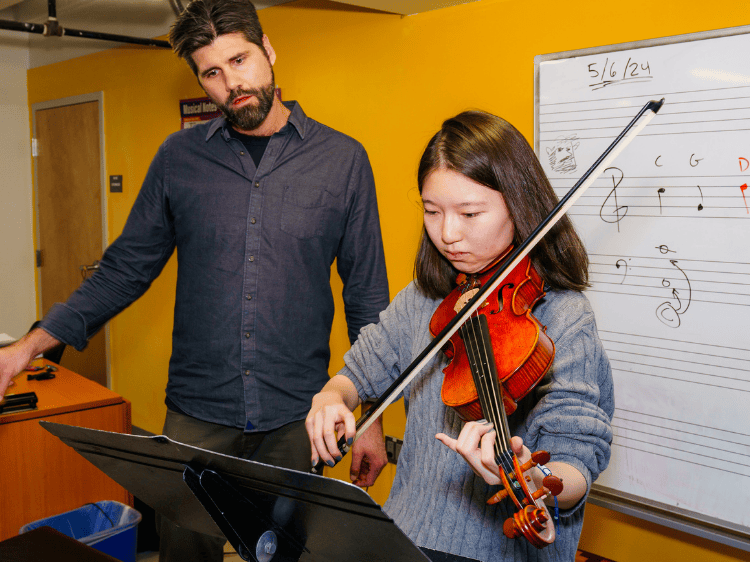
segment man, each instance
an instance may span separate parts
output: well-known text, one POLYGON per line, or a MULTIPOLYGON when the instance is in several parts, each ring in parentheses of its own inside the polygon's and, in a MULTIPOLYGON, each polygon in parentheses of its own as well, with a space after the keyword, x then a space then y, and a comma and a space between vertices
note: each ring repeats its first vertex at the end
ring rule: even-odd
MULTIPOLYGON (((62 341, 81 350, 102 325, 144 293, 176 249, 178 269, 172 352, 166 394, 167 412, 164 435, 219 452, 301 470, 310 470, 310 443, 303 425, 312 397, 328 381, 329 339, 333 315, 330 267, 335 258, 342 281, 349 336, 353 342, 362 326, 375 321, 389 299, 373 177, 365 150, 355 141, 308 118, 296 102, 282 104, 274 94, 274 49, 263 33, 254 8, 248 0, 195 0, 187 7, 169 32, 174 51, 188 62, 208 96, 221 108, 225 117, 170 135, 157 152, 121 236, 105 251, 98 271, 63 304, 56 304, 38 327, 11 347, 0 350, 0 398, 11 380, 34 356, 62 341)), ((162 560, 222 560, 222 541, 189 532, 165 521, 161 528, 162 560)), ((358 440, 352 455, 353 481, 370 486, 386 461, 380 427, 358 440)))

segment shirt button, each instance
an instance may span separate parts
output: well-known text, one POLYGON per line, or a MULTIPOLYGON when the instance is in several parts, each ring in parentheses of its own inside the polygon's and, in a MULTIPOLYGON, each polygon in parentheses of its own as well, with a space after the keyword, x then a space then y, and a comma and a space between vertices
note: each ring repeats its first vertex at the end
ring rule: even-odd
POLYGON ((244 374, 247 376, 251 375, 250 374, 250 370, 245 370, 244 374))
POLYGON ((251 223, 252 224, 256 224, 256 220, 253 216, 253 219, 252 217, 250 221, 251 223))
POLYGON ((260 182, 256 181, 255 184, 254 184, 256 188, 259 188, 260 186, 260 182))
POLYGON ((249 259, 250 262, 254 262, 254 256, 250 256, 249 259))
POLYGON ((251 334, 249 333, 245 333, 245 338, 250 338, 251 334))
POLYGON ((248 294, 246 296, 247 301, 248 300, 252 300, 252 295, 248 294))

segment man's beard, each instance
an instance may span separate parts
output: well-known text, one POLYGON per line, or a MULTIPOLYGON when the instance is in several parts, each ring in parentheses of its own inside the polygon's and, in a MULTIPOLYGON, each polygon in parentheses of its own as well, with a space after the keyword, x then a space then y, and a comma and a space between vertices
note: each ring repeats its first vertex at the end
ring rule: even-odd
POLYGON ((225 104, 217 104, 229 123, 239 130, 250 131, 255 129, 261 125, 268 115, 272 107, 275 94, 275 89, 273 79, 267 86, 259 88, 247 89, 236 89, 231 92, 225 104), (235 109, 232 102, 238 98, 246 95, 252 95, 256 97, 258 103, 246 105, 235 109))

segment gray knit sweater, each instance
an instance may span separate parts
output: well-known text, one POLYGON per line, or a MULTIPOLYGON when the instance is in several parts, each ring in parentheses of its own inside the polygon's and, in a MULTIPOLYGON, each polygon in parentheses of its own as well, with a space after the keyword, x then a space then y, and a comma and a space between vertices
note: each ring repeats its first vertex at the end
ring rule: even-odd
MULTIPOLYGON (((404 394, 407 416, 404 443, 399 456, 396 477, 384 510, 417 545, 484 561, 574 561, 583 521, 584 499, 570 510, 562 511, 556 541, 551 545, 538 551, 522 537, 510 541, 503 535, 502 524, 513 512, 507 500, 491 507, 484 503, 496 490, 474 474, 464 459, 434 438, 441 431, 456 438, 462 427, 462 422, 453 410, 442 404, 440 393, 445 357, 440 352, 407 388, 404 394)), ((520 402, 518 410, 509 418, 512 434, 521 436, 531 451, 548 450, 555 461, 566 462, 581 471, 589 486, 608 465, 612 436, 610 421, 615 407, 610 365, 599 338, 590 304, 582 293, 549 291, 532 311, 555 343, 556 353, 552 368, 535 390, 520 402)), ((380 317, 380 323, 364 327, 357 341, 345 357, 346 367, 339 373, 351 379, 362 399, 378 397, 429 343, 429 321, 439 302, 426 298, 413 283, 400 292, 380 317)))

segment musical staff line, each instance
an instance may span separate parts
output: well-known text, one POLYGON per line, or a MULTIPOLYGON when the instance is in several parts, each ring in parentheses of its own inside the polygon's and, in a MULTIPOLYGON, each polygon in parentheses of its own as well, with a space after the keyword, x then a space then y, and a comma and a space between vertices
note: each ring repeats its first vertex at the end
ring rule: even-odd
MULTIPOLYGON (((642 363, 617 357, 610 357, 610 363, 617 363, 623 365, 636 365, 640 367, 651 367, 689 374, 729 380, 736 382, 750 382, 748 378, 740 378, 723 375, 704 372, 649 363, 642 363)), ((713 367, 719 369, 731 369, 746 373, 750 372, 746 369, 717 365, 705 364, 697 362, 690 362, 678 359, 666 357, 662 357, 631 352, 620 351, 620 353, 625 353, 629 356, 649 357, 672 362, 680 362, 707 367, 713 367)), ((609 349, 606 351, 618 352, 618 350, 609 349)), ((750 388, 745 391, 750 393, 750 388)), ((632 370, 626 372, 637 372, 632 370)))
MULTIPOLYGON (((734 121, 745 121, 750 120, 750 117, 738 117, 740 118, 717 119, 694 121, 668 122, 653 123, 653 127, 697 124, 714 123, 734 121)), ((614 136, 618 133, 627 122, 625 118, 613 117, 600 119, 597 121, 603 121, 607 119, 623 119, 624 125, 617 124, 599 127, 587 127, 584 129, 576 129, 576 131, 592 131, 610 129, 614 130, 614 136)), ((571 128, 560 129, 556 129, 547 128, 543 131, 547 133, 560 132, 570 132, 571 128)))
MULTIPOLYGON (((683 350, 679 350, 680 353, 699 355, 699 356, 708 357, 715 359, 718 358, 725 359, 728 357, 724 356, 711 354, 693 351, 683 350)), ((638 346, 640 348, 646 348, 662 350, 664 349, 663 347, 651 346, 643 343, 639 343, 638 346)), ((605 338, 601 338, 603 342, 608 343, 628 343, 605 338)), ((750 369, 746 369, 738 368, 738 369, 746 372, 750 372, 750 369)), ((704 364, 696 361, 691 363, 698 364, 704 364)), ((606 349, 610 351, 611 347, 606 349)), ((649 356, 652 357, 659 357, 657 356, 649 356)), ((677 351, 676 349, 671 351, 677 351)), ((750 364, 750 361, 747 362, 750 364)), ((739 359, 741 361, 743 360, 739 359)))
POLYGON ((741 89, 750 89, 750 86, 723 86, 725 87, 700 89, 694 90, 685 90, 669 92, 653 92, 649 94, 640 94, 636 96, 619 96, 608 98, 601 98, 594 100, 589 100, 582 102, 579 100, 563 102, 553 102, 539 103, 539 107, 548 107, 558 105, 578 104, 583 103, 590 104, 600 102, 622 101, 633 100, 643 100, 635 103, 641 105, 650 99, 668 96, 691 94, 708 92, 725 91, 741 89))
MULTIPOLYGON (((627 179, 653 179, 657 180, 668 179, 678 179, 683 178, 687 179, 706 178, 748 178, 749 174, 715 174, 705 175, 692 174, 688 175, 670 175, 648 176, 629 175, 627 179)), ((571 186, 576 182, 575 178, 563 176, 548 176, 549 181, 571 181, 571 186)), ((596 188, 592 184, 591 189, 596 188)), ((561 186, 554 186, 559 189, 561 186)))
MULTIPOLYGON (((698 446, 702 448, 718 451, 722 454, 727 454, 750 458, 750 454, 729 450, 724 447, 721 448, 712 446, 708 444, 696 442, 685 439, 681 439, 674 437, 669 437, 662 434, 649 432, 624 426, 620 426, 613 423, 612 425, 613 429, 632 432, 653 437, 657 437, 670 443, 684 443, 688 445, 698 446)), ((613 436, 639 441, 622 433, 615 431, 613 436)), ((644 442, 657 445, 656 443, 648 441, 641 441, 644 442)), ((730 441, 723 441, 726 443, 733 443, 730 441)), ((708 455, 698 455, 701 456, 710 456, 708 455)), ((698 437, 704 437, 700 435, 698 437)), ((681 452, 687 452, 683 450, 681 452)), ((744 466, 750 466, 742 464, 744 466)))
MULTIPOLYGON (((746 293, 722 291, 713 290, 709 291, 705 291, 698 289, 693 284, 692 289, 693 296, 700 293, 708 293, 717 295, 740 296, 750 296, 746 293)), ((654 285, 650 285, 631 283, 625 284, 599 280, 595 283, 605 285, 613 285, 623 287, 654 288, 654 285)), ((694 298, 692 298, 693 302, 707 302, 694 298)), ((660 287, 655 287, 662 289, 665 287, 660 287)), ((626 295, 631 293, 622 293, 626 295)), ((637 295, 641 297, 646 295, 637 295)), ((666 298, 664 295, 660 298, 666 298)))
POLYGON ((696 380, 688 380, 677 377, 670 377, 663 374, 658 374, 632 370, 623 370, 622 373, 641 375, 659 379, 682 382, 683 383, 696 385, 718 389, 727 390, 749 394, 750 396, 750 389, 746 389, 713 383, 704 382, 696 380))
MULTIPOLYGON (((706 429, 722 433, 731 434, 731 439, 726 438, 733 442, 737 442, 737 439, 744 439, 748 440, 748 446, 750 446, 750 436, 745 433, 707 425, 705 424, 699 424, 692 422, 653 414, 639 411, 624 409, 626 408, 616 407, 614 418, 627 419, 617 415, 617 412, 631 414, 657 420, 661 423, 668 422, 678 425, 684 425, 691 426, 702 429, 706 429)), ((659 340, 664 338, 655 338, 659 340)), ((677 428, 672 428, 676 430, 677 428)))
MULTIPOLYGON (((732 360, 746 363, 746 366, 739 366, 735 367, 717 364, 702 362, 695 360, 680 359, 673 356, 655 355, 651 355, 630 350, 616 349, 612 347, 607 347, 607 352, 625 353, 628 357, 635 356, 646 357, 670 361, 676 361, 693 365, 738 371, 750 374, 750 360, 714 355, 692 352, 695 355, 706 357, 725 359, 732 359, 732 360)), ((677 353, 691 353, 690 351, 651 346, 639 342, 636 347, 639 350, 644 348, 657 349, 677 353)), ((628 346, 632 346, 635 344, 613 340, 601 339, 612 344, 620 344, 628 346)), ((647 366, 662 367, 659 365, 650 365, 632 362, 637 365, 647 366)), ((725 377, 734 380, 741 380, 750 381, 750 377, 743 379, 737 379, 733 377, 725 377)), ((628 363, 626 359, 621 361, 628 363)), ((708 375, 711 376, 721 376, 719 375, 708 375)))
MULTIPOLYGON (((595 288, 591 288, 587 290, 590 292, 608 294, 615 294, 654 299, 665 300, 665 296, 636 294, 632 293, 617 291, 609 291, 595 288)), ((716 305, 737 306, 750 307, 750 303, 729 302, 715 301, 703 299, 697 299, 693 298, 692 303, 712 304, 716 305)))
MULTIPOLYGON (((540 113, 540 117, 548 115, 582 114, 600 111, 601 112, 621 111, 626 112, 632 112, 633 108, 638 106, 613 105, 602 107, 591 107, 591 102, 571 102, 583 104, 581 109, 572 109, 563 111, 540 113)), ((710 111, 704 109, 688 112, 676 112, 669 109, 677 105, 693 104, 698 103, 713 103, 731 101, 741 101, 750 99, 750 96, 742 96, 726 98, 699 99, 697 100, 674 100, 670 94, 670 99, 668 107, 663 115, 685 114, 706 111, 710 111)), ((723 108, 723 110, 740 110, 746 108, 723 108)), ((550 123, 555 121, 543 121, 540 119, 539 123, 550 123)), ((624 118, 624 116, 614 116, 611 118, 624 118)))
MULTIPOLYGON (((686 114, 693 115, 696 113, 706 113, 723 111, 742 110, 750 110, 750 106, 745 107, 733 108, 730 109, 726 108, 706 109, 686 111, 666 111, 663 115, 671 115, 686 114)), ((551 120, 539 121, 540 124, 546 124, 572 122, 596 121, 600 121, 608 119, 626 119, 626 116, 615 116, 613 117, 597 117, 562 120, 551 120)), ((750 99, 750 95, 746 98, 741 99, 750 99)), ((684 103, 692 103, 690 102, 681 102, 684 103)), ((575 104, 579 102, 571 102, 575 104)), ((599 111, 605 111, 604 109, 599 111)), ((652 124, 656 125, 657 123, 652 124)))
MULTIPOLYGON (((642 132, 639 137, 674 136, 680 135, 697 134, 722 133, 743 132, 749 131, 750 129, 746 128, 740 128, 736 129, 725 129, 707 130, 703 129, 695 131, 676 131, 660 133, 658 132, 642 132)), ((580 140, 593 140, 606 139, 613 140, 616 135, 586 136, 582 136, 579 134, 577 138, 580 140)), ((558 137, 542 138, 540 133, 540 142, 555 142, 558 137)), ((572 130, 571 128, 570 132, 579 133, 579 130, 572 130)), ((558 132, 565 132, 563 131, 555 131, 558 132)))
MULTIPOLYGON (((633 339, 649 341, 656 340, 670 343, 671 344, 680 344, 696 348, 706 347, 712 349, 716 348, 747 355, 747 359, 742 359, 750 361, 750 351, 746 348, 740 348, 713 343, 711 344, 688 340, 682 340, 675 338, 667 338, 655 336, 645 336, 638 334, 602 329, 598 330, 600 334, 604 333, 619 336, 626 336, 633 339)), ((623 410, 635 413, 642 413, 629 410, 623 410)), ((665 420, 670 418, 660 418, 665 420)), ((619 411, 623 408, 617 408, 619 411)), ((645 415, 653 415, 651 414, 642 414, 645 415)))
MULTIPOLYGON (((665 276, 653 276, 632 274, 628 274, 628 278, 657 279, 663 279, 665 276)), ((750 286, 750 283, 741 283, 725 281, 712 280, 710 283, 719 284, 724 284, 746 286, 750 286)), ((594 272, 590 271, 590 277, 592 273, 598 276, 602 275, 615 276, 623 277, 621 273, 613 272, 604 272, 596 271, 594 272)), ((630 286, 631 284, 626 285, 621 282, 615 282, 599 280, 598 279, 592 282, 607 284, 630 286)), ((732 292, 734 293, 719 291, 711 291, 720 294, 743 295, 746 293, 742 293, 732 292)), ((639 286, 645 287, 649 285, 636 285, 639 286)))
POLYGON ((711 469, 748 478, 750 478, 750 475, 720 467, 714 465, 710 465, 688 460, 681 458, 639 448, 622 444, 618 442, 613 442, 612 447, 620 447, 633 450, 640 452, 658 456, 671 460, 684 462, 693 465, 711 469))
MULTIPOLYGON (((705 260, 697 260, 686 258, 680 258, 679 261, 684 271, 695 273, 712 273, 726 275, 738 275, 747 276, 750 281, 750 264, 739 262, 728 262, 705 260), (748 271, 730 271, 731 266, 743 267, 748 268, 748 271), (722 269, 707 269, 708 265, 724 267, 722 269), (704 265, 699 269, 697 265, 704 265)), ((657 264, 653 265, 642 264, 643 261, 660 261, 663 263, 666 258, 662 256, 658 257, 632 255, 630 254, 626 256, 632 260, 636 260, 638 269, 670 270, 669 265, 661 265, 657 264)), ((616 261, 623 258, 623 254, 617 255, 589 254, 592 256, 608 258, 615 261, 604 261, 590 260, 590 265, 601 266, 616 266, 616 261)))

